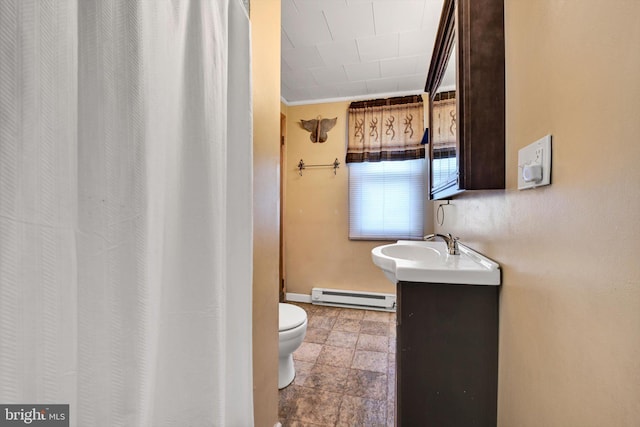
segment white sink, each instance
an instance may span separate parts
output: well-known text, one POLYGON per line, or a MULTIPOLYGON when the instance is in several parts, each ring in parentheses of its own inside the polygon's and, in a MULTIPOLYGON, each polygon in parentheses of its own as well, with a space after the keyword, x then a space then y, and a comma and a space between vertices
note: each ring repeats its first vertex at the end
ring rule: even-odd
POLYGON ((395 284, 399 281, 457 284, 484 285, 500 285, 500 268, 498 264, 482 255, 459 243, 460 255, 448 255, 446 242, 440 241, 411 241, 399 240, 397 243, 379 246, 371 250, 374 264, 382 269, 387 278, 395 284))

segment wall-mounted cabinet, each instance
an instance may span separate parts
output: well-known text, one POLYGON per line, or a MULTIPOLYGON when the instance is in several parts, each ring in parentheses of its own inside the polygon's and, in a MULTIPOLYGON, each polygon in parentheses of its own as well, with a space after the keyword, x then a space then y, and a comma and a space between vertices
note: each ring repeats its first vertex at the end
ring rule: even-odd
POLYGON ((425 89, 429 93, 430 153, 431 170, 430 199, 447 198, 466 190, 505 189, 505 105, 504 32, 504 0, 445 0, 425 89))

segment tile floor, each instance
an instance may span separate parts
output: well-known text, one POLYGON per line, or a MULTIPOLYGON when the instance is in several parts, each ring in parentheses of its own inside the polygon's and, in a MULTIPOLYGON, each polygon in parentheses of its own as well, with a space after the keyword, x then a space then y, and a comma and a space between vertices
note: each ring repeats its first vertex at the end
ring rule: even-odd
POLYGON ((367 426, 394 426, 395 370, 395 313, 330 307, 299 303, 295 303, 307 311, 308 327, 304 341, 293 356, 296 370, 294 382, 279 392, 279 417, 283 427, 367 426))

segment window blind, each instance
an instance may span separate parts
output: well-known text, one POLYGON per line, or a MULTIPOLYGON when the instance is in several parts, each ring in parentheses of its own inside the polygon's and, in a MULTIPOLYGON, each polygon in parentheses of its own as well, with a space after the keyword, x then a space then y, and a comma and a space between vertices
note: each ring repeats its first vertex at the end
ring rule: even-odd
POLYGON ((349 238, 364 240, 389 240, 422 238, 424 233, 425 163, 423 158, 413 160, 355 163, 349 163, 349 238))

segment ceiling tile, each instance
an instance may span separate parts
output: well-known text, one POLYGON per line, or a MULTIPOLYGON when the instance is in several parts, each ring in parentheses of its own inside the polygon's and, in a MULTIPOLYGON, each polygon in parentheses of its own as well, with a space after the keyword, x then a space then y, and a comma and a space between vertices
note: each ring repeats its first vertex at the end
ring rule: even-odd
POLYGON ((323 11, 333 40, 347 40, 362 37, 371 36, 375 34, 373 17, 373 9, 371 4, 356 4, 348 6, 327 8, 323 11))
POLYGON ((398 79, 398 91, 416 91, 416 93, 423 93, 426 81, 426 74, 423 75, 419 74, 413 74, 415 75, 405 76, 401 79, 398 79))
POLYGON ((368 92, 373 94, 376 93, 390 93, 398 91, 398 78, 381 78, 383 79, 367 80, 366 83, 368 92))
POLYGON ((352 4, 359 4, 368 3, 370 4, 376 2, 394 2, 398 0, 346 0, 347 4, 351 5, 352 4))
POLYGON ((316 82, 320 85, 332 85, 338 83, 342 83, 347 81, 347 76, 342 65, 337 65, 339 66, 317 68, 311 70, 316 82))
POLYGON ((281 52, 282 60, 293 70, 298 70, 310 68, 321 67, 325 65, 316 48, 314 47, 310 47, 306 48, 302 48, 283 50, 281 52))
POLYGON ((341 97, 351 97, 360 96, 365 93, 367 93, 367 87, 365 81, 355 81, 357 82, 352 82, 337 84, 336 86, 341 97))
POLYGON ((281 81, 281 97, 288 101, 290 101, 292 100, 291 95, 291 90, 287 85, 285 82, 281 81))
POLYGON ((398 56, 399 48, 399 38, 397 33, 395 34, 390 34, 364 38, 357 39, 357 42, 360 58, 363 62, 383 59, 398 56))
POLYGON ((423 74, 426 78, 429 68, 430 64, 430 56, 419 56, 417 61, 416 64, 415 73, 419 74, 423 74))
POLYGON ((421 28, 424 29, 433 31, 434 37, 438 27, 440 18, 442 11, 444 0, 425 0, 424 5, 423 19, 422 20, 421 28))
POLYGON ((344 66, 349 80, 353 81, 357 81, 371 79, 376 79, 381 77, 379 67, 379 61, 374 61, 372 62, 361 63, 345 64, 344 66))
POLYGON ((401 31, 410 31, 419 29, 422 23, 424 6, 424 1, 417 1, 404 1, 384 2, 378 1, 373 3, 375 31, 378 35, 393 33, 401 31))
POLYGON ((281 74, 284 73, 290 73, 292 70, 288 65, 282 58, 282 54, 281 56, 281 74))
POLYGON ((311 86, 317 85, 318 83, 311 72, 289 72, 281 71, 281 80, 287 84, 290 88, 294 89, 303 88, 311 86))
POLYGON ((416 55, 411 57, 399 57, 391 59, 385 60, 380 60, 380 67, 381 77, 391 77, 404 76, 409 74, 413 74, 416 67, 417 59, 416 55))
POLYGON ((340 96, 336 86, 332 85, 326 86, 319 86, 311 87, 307 89, 312 99, 338 98, 340 96))
POLYGON ((296 7, 299 12, 321 12, 328 8, 333 8, 346 7, 347 3, 346 0, 293 0, 296 7))
POLYGON ((288 101, 288 102, 292 102, 304 100, 314 99, 310 94, 307 89, 302 88, 298 89, 290 89, 285 86, 281 86, 283 89, 282 97, 288 101))
POLYGON ((294 47, 289 38, 283 29, 281 29, 281 49, 290 49, 294 48, 294 47))
POLYGON ((359 62, 359 56, 355 40, 348 40, 346 41, 338 41, 326 44, 322 44, 317 46, 319 53, 325 64, 330 65, 359 62))
POLYGON ((422 55, 427 57, 431 56, 432 51, 435 40, 435 33, 432 31, 422 29, 417 31, 404 32, 399 34, 399 55, 401 56, 422 55))
POLYGON ((291 0, 283 0, 282 13, 282 28, 292 44, 295 48, 307 46, 314 46, 319 43, 325 43, 331 41, 331 35, 327 26, 323 13, 319 11, 299 12, 293 5, 291 0))

